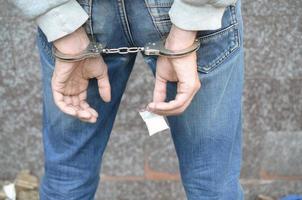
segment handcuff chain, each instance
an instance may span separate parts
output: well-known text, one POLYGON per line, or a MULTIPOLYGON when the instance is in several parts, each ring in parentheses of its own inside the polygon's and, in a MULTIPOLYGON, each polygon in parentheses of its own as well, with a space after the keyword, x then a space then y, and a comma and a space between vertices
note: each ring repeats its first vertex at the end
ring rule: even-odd
POLYGON ((91 42, 86 49, 82 52, 76 55, 73 55, 65 54, 59 51, 53 45, 53 52, 56 58, 66 62, 73 62, 82 60, 88 58, 99 57, 101 53, 102 54, 124 54, 142 52, 144 55, 149 56, 165 56, 171 58, 181 57, 198 50, 200 46, 200 42, 197 38, 190 47, 177 51, 173 51, 165 48, 164 41, 151 42, 147 43, 144 47, 130 47, 108 48, 103 48, 103 45, 101 43, 91 42))
POLYGON ((102 51, 103 53, 108 54, 116 54, 114 53, 121 54, 136 53, 142 51, 144 51, 144 47, 118 47, 120 48, 104 49, 102 51))

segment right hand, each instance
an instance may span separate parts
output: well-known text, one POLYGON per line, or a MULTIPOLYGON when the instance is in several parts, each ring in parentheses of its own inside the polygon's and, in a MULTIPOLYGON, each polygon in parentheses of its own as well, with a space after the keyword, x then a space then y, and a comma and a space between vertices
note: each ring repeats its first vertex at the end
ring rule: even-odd
MULTIPOLYGON (((55 104, 59 107, 60 110, 69 115, 76 117, 85 122, 95 123, 99 114, 86 102, 88 83, 89 79, 96 78, 98 83, 98 88, 101 98, 106 102, 110 102, 111 98, 111 92, 107 66, 102 57, 101 56, 96 58, 90 58, 80 61, 69 63, 71 62, 66 62, 56 59, 54 72, 52 78, 52 90, 55 104)), ((82 27, 74 32, 64 37, 59 39, 54 42, 55 47, 60 51, 66 54, 76 54, 84 50, 89 45, 89 38, 82 27)))
MULTIPOLYGON (((201 85, 197 69, 197 55, 195 51, 183 57, 177 58, 172 58, 160 57, 157 59, 156 74, 155 86, 153 94, 153 102, 149 103, 147 109, 152 112, 160 115, 169 116, 174 115, 178 115, 184 112, 191 102, 198 91, 200 89, 201 85), (167 86, 168 82, 177 82, 177 93, 175 99, 168 102, 166 102, 167 86)), ((184 49, 193 44, 196 37, 197 31, 189 31, 183 30, 174 25, 173 24, 170 32, 166 40, 165 47, 173 51, 176 51, 184 49)))

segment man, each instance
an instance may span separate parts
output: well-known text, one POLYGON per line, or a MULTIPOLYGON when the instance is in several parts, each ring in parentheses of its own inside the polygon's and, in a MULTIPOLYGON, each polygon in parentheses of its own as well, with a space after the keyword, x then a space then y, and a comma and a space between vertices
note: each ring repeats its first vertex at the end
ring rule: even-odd
POLYGON ((144 56, 145 60, 154 72, 156 78, 153 99, 146 108, 150 111, 162 115, 167 115, 179 162, 182 182, 189 200, 243 200, 243 193, 239 182, 241 155, 241 101, 243 81, 242 21, 240 9, 240 1, 232 0, 96 0, 56 0, 52 1, 42 0, 14 0, 15 4, 30 18, 35 19, 39 27, 38 36, 38 46, 41 59, 43 76, 43 138, 45 157, 45 174, 40 185, 40 199, 68 200, 93 199, 99 180, 100 167, 102 158, 125 87, 136 57, 136 53, 122 54, 103 54, 97 57, 74 62, 67 62, 53 58, 52 45, 65 54, 76 55, 85 49, 89 43, 89 37, 110 48, 141 46, 147 43, 165 39, 165 47, 176 52, 191 46, 197 37, 201 43, 198 51, 179 58, 170 58, 159 56, 144 56))

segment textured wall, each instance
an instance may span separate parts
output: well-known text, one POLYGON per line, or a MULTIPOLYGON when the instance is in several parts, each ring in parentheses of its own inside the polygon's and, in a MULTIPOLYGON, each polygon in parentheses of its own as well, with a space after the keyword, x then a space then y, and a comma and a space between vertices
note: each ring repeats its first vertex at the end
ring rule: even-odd
MULTIPOLYGON (((242 180, 248 200, 254 199, 256 194, 260 193, 276 196, 284 195, 288 193, 302 193, 302 112, 302 0, 276 0, 272 1, 266 0, 246 1, 242 2, 245 22, 246 78, 244 101, 245 105, 245 119, 244 126, 245 132, 244 161, 242 173, 242 180)), ((143 199, 154 200, 178 200, 185 199, 183 190, 179 181, 177 163, 173 145, 168 132, 160 134, 150 138, 142 121, 138 119, 137 109, 150 100, 153 83, 151 72, 139 57, 129 82, 105 156, 102 173, 103 179, 97 194, 99 200, 139 200, 143 199), (143 93, 148 95, 139 96, 143 93)), ((0 121, 0 179, 12 179, 20 169, 28 168, 38 175, 42 174, 41 115, 41 94, 40 71, 34 35, 35 29, 34 24, 23 20, 6 0, 0 0, 0 121)))

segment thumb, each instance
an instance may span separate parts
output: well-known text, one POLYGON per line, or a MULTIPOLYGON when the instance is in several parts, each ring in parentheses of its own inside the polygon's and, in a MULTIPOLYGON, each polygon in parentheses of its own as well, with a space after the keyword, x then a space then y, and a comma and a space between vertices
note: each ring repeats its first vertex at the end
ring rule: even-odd
POLYGON ((97 77, 98 85, 98 87, 99 93, 102 99, 106 102, 110 102, 111 100, 111 88, 109 80, 108 73, 106 72, 101 76, 97 77))
POLYGON ((159 76, 160 75, 156 75, 155 86, 153 94, 153 102, 164 102, 166 98, 166 93, 167 81, 159 76))

